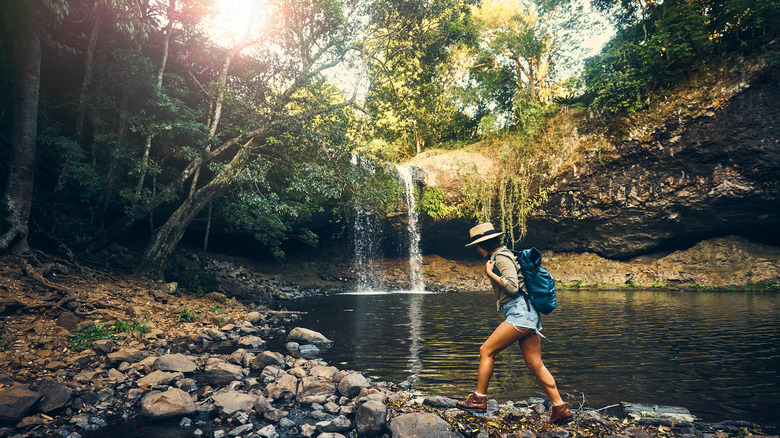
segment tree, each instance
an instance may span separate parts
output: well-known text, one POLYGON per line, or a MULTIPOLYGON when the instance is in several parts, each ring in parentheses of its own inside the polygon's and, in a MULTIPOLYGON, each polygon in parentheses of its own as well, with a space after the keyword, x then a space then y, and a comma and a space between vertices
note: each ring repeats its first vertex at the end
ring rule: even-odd
MULTIPOLYGON (((589 21, 584 17, 582 5, 578 2, 494 0, 482 4, 475 14, 482 35, 483 51, 475 68, 475 73, 485 76, 495 75, 494 71, 505 71, 499 77, 513 77, 515 85, 515 95, 514 100, 518 100, 517 92, 526 92, 531 102, 549 101, 552 95, 548 90, 556 68, 575 53, 581 42, 578 38, 578 34, 589 21)), ((503 86, 503 80, 496 81, 490 81, 499 86, 503 86)))
MULTIPOLYGON (((255 114, 241 114, 252 129, 241 133, 195 159, 184 169, 178 181, 184 182, 205 163, 211 163, 212 176, 203 186, 196 189, 178 206, 171 216, 154 234, 144 253, 139 271, 154 276, 160 276, 165 260, 177 245, 187 227, 202 208, 218 195, 226 193, 252 181, 247 172, 267 161, 279 143, 279 138, 289 135, 288 130, 318 116, 350 106, 352 102, 334 96, 334 90, 322 86, 321 77, 323 70, 338 64, 350 48, 343 37, 351 35, 342 5, 335 1, 310 2, 302 0, 287 0, 277 9, 276 21, 263 36, 264 45, 257 46, 246 60, 256 75, 247 81, 253 86, 244 90, 253 94, 255 114)), ((305 148, 307 156, 323 148, 338 146, 308 141, 304 138, 297 141, 297 147, 305 148)))
POLYGON ((24 255, 30 251, 28 240, 30 211, 32 206, 35 158, 36 154, 39 92, 41 67, 41 41, 44 31, 44 21, 49 20, 61 21, 68 12, 68 4, 63 1, 51 0, 27 0, 14 3, 6 13, 13 21, 5 23, 12 32, 11 40, 14 45, 15 93, 12 119, 14 128, 12 139, 13 154, 7 183, 5 188, 4 199, 7 205, 9 229, 0 238, 0 250, 24 255))
POLYGON ((372 55, 369 66, 371 81, 367 103, 369 111, 374 117, 374 125, 378 135, 388 141, 414 145, 413 153, 419 153, 425 147, 439 140, 441 132, 456 117, 457 109, 447 91, 448 65, 453 58, 453 47, 473 41, 473 34, 468 21, 470 2, 461 0, 440 0, 429 2, 415 2, 387 0, 375 2, 371 12, 372 33, 369 40, 369 49, 372 55))

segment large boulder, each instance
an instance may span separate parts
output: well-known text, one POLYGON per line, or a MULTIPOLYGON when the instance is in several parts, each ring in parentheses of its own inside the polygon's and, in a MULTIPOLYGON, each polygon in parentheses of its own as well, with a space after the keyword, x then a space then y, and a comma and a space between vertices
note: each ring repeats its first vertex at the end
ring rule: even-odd
POLYGON ((187 373, 192 373, 197 369, 197 365, 193 361, 183 354, 177 353, 175 354, 166 354, 158 357, 154 364, 154 367, 162 371, 167 371, 187 373))
POLYGON ((295 397, 297 389, 297 378, 289 374, 285 373, 277 378, 275 381, 267 385, 264 391, 267 396, 274 400, 289 399, 295 397))
POLYGON ((211 358, 208 359, 204 369, 204 373, 200 374, 200 379, 214 386, 222 386, 237 380, 243 380, 245 373, 244 368, 238 365, 228 363, 225 361, 218 358, 211 358))
POLYGON ((32 411, 37 403, 42 397, 41 393, 18 387, 11 387, 0 390, 0 423, 15 422, 19 420, 32 411))
POLYGON ((363 388, 370 388, 370 384, 366 378, 360 373, 349 373, 340 380, 338 387, 339 392, 346 397, 354 397, 358 395, 363 388))
POLYGON ((433 414, 421 412, 419 413, 413 413, 403 414, 390 420, 389 427, 392 438, 462 438, 463 436, 452 428, 445 420, 433 414))
POLYGON ((310 329, 299 327, 295 327, 289 333, 287 339, 288 342, 296 342, 300 344, 312 344, 322 346, 328 346, 332 344, 332 341, 319 332, 310 329))
POLYGON ((143 414, 148 417, 153 419, 157 419, 194 414, 196 407, 191 397, 185 392, 176 388, 170 388, 164 392, 155 391, 148 394, 141 399, 141 406, 143 414))
POLYGON ((380 434, 383 430, 387 422, 387 408, 385 404, 375 400, 370 400, 360 404, 357 410, 355 418, 355 425, 359 436, 372 436, 380 434))
POLYGON ((218 409, 220 413, 228 417, 237 412, 252 408, 258 403, 258 396, 236 391, 221 391, 216 393, 212 397, 213 403, 218 409))
POLYGON ((310 404, 317 403, 324 404, 329 397, 336 394, 336 385, 321 378, 309 376, 301 379, 298 387, 297 402, 305 404, 310 404))
POLYGON ((182 372, 167 372, 156 370, 141 378, 137 382, 138 386, 143 389, 150 389, 161 386, 170 384, 184 377, 182 372))

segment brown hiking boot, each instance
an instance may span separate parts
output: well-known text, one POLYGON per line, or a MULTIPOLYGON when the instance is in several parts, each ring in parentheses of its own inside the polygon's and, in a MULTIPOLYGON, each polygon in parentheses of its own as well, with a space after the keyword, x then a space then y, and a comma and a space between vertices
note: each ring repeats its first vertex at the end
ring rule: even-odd
POLYGON ((551 413, 549 418, 544 420, 543 423, 548 424, 564 424, 572 421, 573 417, 572 413, 568 408, 566 403, 559 405, 554 405, 551 409, 551 413))
POLYGON ((464 410, 468 410, 480 412, 485 412, 487 409, 487 403, 488 399, 487 396, 479 396, 472 392, 466 399, 465 401, 457 402, 456 404, 457 408, 464 410))

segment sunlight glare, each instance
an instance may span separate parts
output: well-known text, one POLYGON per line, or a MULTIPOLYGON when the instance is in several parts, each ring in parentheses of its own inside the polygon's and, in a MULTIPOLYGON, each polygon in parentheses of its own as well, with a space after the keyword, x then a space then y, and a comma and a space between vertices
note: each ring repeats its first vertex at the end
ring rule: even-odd
POLYGON ((270 11, 269 0, 214 0, 215 15, 208 32, 216 43, 226 46, 233 46, 240 41, 243 35, 248 31, 251 37, 259 32, 266 24, 269 19, 270 11))

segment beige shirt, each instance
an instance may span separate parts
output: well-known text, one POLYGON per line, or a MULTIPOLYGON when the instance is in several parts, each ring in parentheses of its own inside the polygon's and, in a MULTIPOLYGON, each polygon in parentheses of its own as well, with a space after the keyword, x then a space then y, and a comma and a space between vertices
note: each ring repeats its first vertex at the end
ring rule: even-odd
POLYGON ((525 288, 524 283, 524 279, 520 271, 520 267, 517 261, 513 255, 505 246, 497 250, 491 258, 495 260, 495 266, 499 272, 499 276, 504 286, 501 285, 489 277, 497 300, 497 308, 501 311, 501 305, 517 297, 519 292, 524 292, 525 288))

